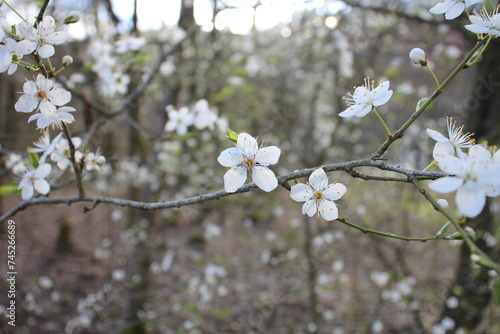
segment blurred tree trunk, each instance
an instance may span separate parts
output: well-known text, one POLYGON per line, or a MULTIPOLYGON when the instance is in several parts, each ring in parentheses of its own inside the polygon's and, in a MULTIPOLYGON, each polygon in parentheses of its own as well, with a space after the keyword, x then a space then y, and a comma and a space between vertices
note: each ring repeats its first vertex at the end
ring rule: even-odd
MULTIPOLYGON (((500 96, 499 92, 500 82, 500 59, 498 55, 500 51, 500 44, 492 43, 477 66, 477 78, 470 96, 463 100, 463 107, 468 114, 465 118, 466 127, 475 133, 475 138, 493 143, 498 143, 500 126, 500 96)), ((452 319, 455 323, 455 329, 446 331, 453 334, 460 328, 472 331, 481 323, 484 311, 491 299, 492 293, 489 285, 491 278, 487 270, 473 265, 470 259, 470 250, 464 242, 461 248, 457 271, 457 276, 449 292, 447 300, 454 297, 458 299, 458 307, 452 303, 446 303, 440 319, 447 317, 452 319)), ((487 202, 486 207, 478 217, 468 220, 468 224, 476 231, 478 237, 477 244, 483 251, 497 261, 500 259, 498 247, 488 247, 483 237, 487 233, 494 235, 495 228, 494 217, 487 202)))

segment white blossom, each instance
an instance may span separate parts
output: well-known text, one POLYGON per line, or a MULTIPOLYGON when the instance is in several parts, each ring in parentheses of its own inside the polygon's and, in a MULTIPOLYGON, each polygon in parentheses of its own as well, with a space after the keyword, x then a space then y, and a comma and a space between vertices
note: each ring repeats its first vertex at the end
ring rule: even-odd
POLYGON ((66 33, 62 31, 56 31, 57 27, 55 20, 52 16, 45 16, 36 28, 26 22, 19 23, 19 30, 21 34, 25 39, 19 42, 19 48, 22 50, 23 54, 29 54, 35 52, 37 52, 41 58, 47 58, 53 56, 55 52, 53 45, 57 45, 65 42, 66 38, 66 33))
POLYGON ((473 15, 470 16, 470 20, 472 24, 465 25, 465 28, 470 31, 477 34, 488 34, 496 37, 500 36, 500 13, 498 13, 499 7, 498 7, 490 14, 484 6, 479 12, 475 11, 473 15))
POLYGON ((58 88, 54 87, 52 80, 46 78, 40 74, 36 77, 36 81, 27 81, 23 86, 24 93, 15 104, 15 110, 19 112, 31 112, 36 109, 40 110, 40 112, 51 113, 55 113, 57 110, 56 106, 63 106, 71 100, 71 93, 62 88, 58 88))
POLYGON ((35 191, 40 194, 45 195, 50 192, 50 185, 45 179, 50 173, 52 168, 50 164, 41 164, 35 169, 30 166, 22 175, 22 177, 18 187, 18 189, 22 190, 22 199, 27 200, 33 197, 35 191))
POLYGON ((227 192, 234 192, 244 184, 247 178, 247 171, 251 171, 253 180, 259 188, 267 192, 271 191, 277 187, 278 183, 275 175, 267 166, 277 163, 281 152, 279 148, 275 146, 271 146, 259 149, 256 139, 246 133, 239 134, 236 147, 230 148, 223 151, 218 158, 218 162, 222 165, 231 169, 224 174, 224 187, 227 192))
POLYGON ((457 156, 448 155, 438 161, 438 166, 445 172, 451 175, 432 181, 429 185, 430 189, 439 193, 448 193, 456 191, 455 201, 461 213, 468 217, 475 217, 481 212, 485 205, 486 201, 486 196, 491 197, 498 196, 500 192, 500 149, 493 157, 487 149, 480 145, 474 145, 469 150, 469 154, 458 152, 457 156))
POLYGON ((178 135, 183 135, 187 133, 188 127, 193 124, 194 119, 194 115, 190 111, 188 107, 183 107, 178 110, 172 109, 168 109, 168 121, 165 126, 165 130, 168 132, 176 131, 178 135))
POLYGON ((465 0, 465 4, 463 0, 445 0, 438 3, 429 10, 433 14, 445 14, 445 18, 448 20, 454 19, 462 14, 466 7, 469 7, 482 1, 483 0, 465 0))
POLYGON ((473 146, 475 142, 473 138, 471 133, 464 133, 463 130, 464 125, 458 127, 453 119, 448 117, 447 120, 448 138, 437 131, 427 128, 427 134, 433 139, 437 142, 434 147, 433 154, 434 159, 437 161, 446 156, 455 155, 457 151, 461 151, 462 148, 469 148, 473 146))
POLYGON ((8 75, 11 75, 16 72, 18 66, 17 62, 22 59, 23 55, 20 49, 19 50, 18 42, 11 38, 5 38, 4 42, 3 40, 4 45, 0 45, 0 73, 7 72, 8 75))
POLYGON ((53 130, 55 128, 62 129, 62 123, 70 123, 74 122, 74 117, 69 113, 76 111, 76 109, 68 106, 63 106, 65 107, 58 108, 54 111, 51 110, 34 114, 27 120, 30 122, 37 119, 37 129, 44 130, 51 126, 53 130))
POLYGON ((328 178, 325 172, 321 167, 312 173, 309 178, 309 182, 305 184, 299 184, 292 186, 290 194, 292 199, 298 202, 305 202, 302 208, 302 213, 306 214, 310 217, 314 216, 316 213, 328 221, 334 220, 338 218, 338 210, 335 201, 341 198, 346 193, 346 187, 340 183, 336 183, 328 184, 328 178))
POLYGON ((387 81, 381 82, 376 88, 374 81, 370 82, 370 78, 365 78, 365 85, 356 88, 354 94, 347 94, 347 96, 343 98, 350 107, 338 114, 342 117, 365 117, 373 108, 387 103, 393 94, 393 91, 389 89, 390 83, 387 81))
MULTIPOLYGON (((71 163, 69 158, 71 153, 69 145, 67 139, 62 139, 57 142, 53 151, 50 155, 51 160, 55 162, 60 170, 65 170, 71 163)), ((83 141, 78 137, 73 137, 72 142, 75 148, 76 149, 80 147, 83 141)), ((84 155, 79 151, 75 151, 75 158, 77 162, 80 162, 84 155)))

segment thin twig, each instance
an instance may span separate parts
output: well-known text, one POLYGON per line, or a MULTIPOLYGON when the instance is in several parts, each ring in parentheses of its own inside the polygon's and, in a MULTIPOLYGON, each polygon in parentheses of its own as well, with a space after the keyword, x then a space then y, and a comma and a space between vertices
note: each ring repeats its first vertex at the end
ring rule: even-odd
POLYGON ((391 238, 408 241, 417 241, 424 242, 432 240, 448 240, 443 237, 439 236, 435 236, 426 238, 419 238, 399 236, 392 233, 388 233, 375 230, 363 227, 359 225, 349 222, 342 218, 337 218, 337 221, 363 232, 363 233, 367 233, 376 235, 384 237, 391 238))

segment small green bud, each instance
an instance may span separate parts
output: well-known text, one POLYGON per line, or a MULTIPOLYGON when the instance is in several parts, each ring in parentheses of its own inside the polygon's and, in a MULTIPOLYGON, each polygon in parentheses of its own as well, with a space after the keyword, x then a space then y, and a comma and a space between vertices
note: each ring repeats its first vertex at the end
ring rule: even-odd
POLYGON ((80 13, 77 11, 70 11, 64 21, 64 24, 69 24, 78 22, 80 19, 80 13))

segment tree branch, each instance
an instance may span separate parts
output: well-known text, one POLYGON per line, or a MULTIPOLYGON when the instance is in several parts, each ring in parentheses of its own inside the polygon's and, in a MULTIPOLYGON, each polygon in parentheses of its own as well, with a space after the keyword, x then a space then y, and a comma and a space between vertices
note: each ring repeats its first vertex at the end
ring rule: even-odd
MULTIPOLYGON (((233 193, 229 193, 223 190, 211 193, 179 200, 155 202, 149 203, 110 197, 82 196, 78 196, 59 198, 39 197, 22 202, 12 209, 5 213, 0 218, 1 222, 30 206, 39 205, 65 204, 69 205, 80 202, 92 202, 91 206, 85 209, 86 212, 91 210, 101 203, 110 204, 123 207, 128 207, 143 210, 156 210, 174 208, 205 202, 236 194, 249 192, 258 188, 254 183, 250 183, 243 186, 233 193)), ((424 180, 432 180, 448 175, 443 173, 429 172, 407 169, 387 164, 379 160, 366 159, 317 167, 309 168, 278 177, 278 183, 282 185, 286 184, 291 180, 307 177, 319 168, 323 168, 326 172, 337 171, 351 171, 357 167, 369 167, 401 174, 406 176, 406 182, 410 183, 413 179, 424 180)), ((396 181, 393 177, 376 176, 376 180, 381 181, 396 181)), ((402 182, 403 178, 396 180, 402 182)))

